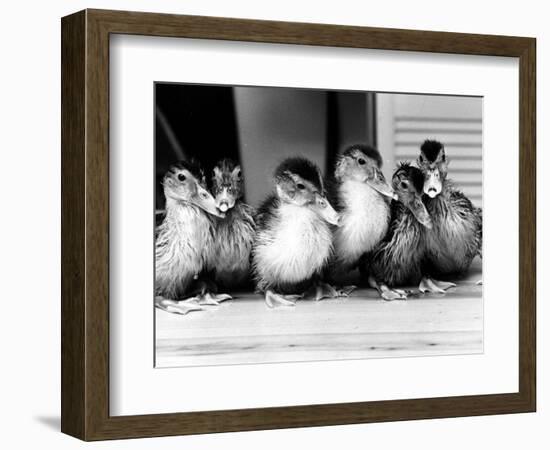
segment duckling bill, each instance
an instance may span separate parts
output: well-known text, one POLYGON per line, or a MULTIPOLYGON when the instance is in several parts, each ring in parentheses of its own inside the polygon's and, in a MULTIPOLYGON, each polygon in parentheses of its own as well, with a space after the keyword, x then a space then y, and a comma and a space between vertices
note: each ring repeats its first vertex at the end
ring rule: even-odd
POLYGON ((339 221, 339 216, 328 201, 325 195, 323 182, 319 168, 309 160, 302 158, 289 158, 282 162, 275 171, 275 193, 266 200, 259 209, 256 218, 257 231, 252 253, 253 257, 253 270, 258 292, 265 293, 266 304, 271 307, 278 305, 293 306, 295 298, 299 297, 318 280, 332 253, 332 236, 330 224, 337 225, 339 221))
POLYGON ((161 309, 171 312, 182 314, 201 309, 199 298, 195 297, 186 298, 192 284, 208 266, 211 260, 214 247, 214 228, 211 216, 224 216, 217 209, 215 200, 206 188, 204 173, 197 161, 182 161, 171 166, 163 178, 163 188, 166 201, 166 214, 156 233, 155 250, 155 305, 161 309))

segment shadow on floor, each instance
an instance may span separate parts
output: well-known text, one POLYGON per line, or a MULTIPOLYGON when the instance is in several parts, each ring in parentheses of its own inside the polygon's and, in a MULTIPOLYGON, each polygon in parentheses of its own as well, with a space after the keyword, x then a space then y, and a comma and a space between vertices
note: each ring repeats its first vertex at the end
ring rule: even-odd
POLYGON ((46 427, 51 429, 55 431, 60 431, 60 422, 61 420, 59 416, 38 416, 34 418, 34 419, 46 427))

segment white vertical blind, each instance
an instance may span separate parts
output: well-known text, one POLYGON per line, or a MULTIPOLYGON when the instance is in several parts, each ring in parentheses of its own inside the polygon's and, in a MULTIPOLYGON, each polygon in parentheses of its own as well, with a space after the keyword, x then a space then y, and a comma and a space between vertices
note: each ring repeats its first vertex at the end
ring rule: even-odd
POLYGON ((387 174, 392 171, 397 161, 415 161, 418 155, 420 146, 425 139, 435 139, 444 143, 449 162, 449 178, 453 180, 456 186, 464 192, 476 206, 481 206, 482 194, 482 97, 468 97, 398 94, 377 94, 377 105, 378 145, 386 160, 392 165, 386 168, 387 174))

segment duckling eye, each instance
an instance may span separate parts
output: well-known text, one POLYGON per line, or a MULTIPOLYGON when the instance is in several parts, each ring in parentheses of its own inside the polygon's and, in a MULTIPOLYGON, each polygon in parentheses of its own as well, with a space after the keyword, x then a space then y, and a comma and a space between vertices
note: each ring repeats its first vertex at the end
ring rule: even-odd
POLYGON ((182 182, 186 180, 186 178, 184 174, 180 173, 180 175, 179 173, 177 177, 178 179, 178 180, 182 182))
POLYGON ((365 159, 361 158, 360 157, 357 161, 359 165, 364 165, 366 163, 365 159))
POLYGON ((422 163, 424 162, 424 158, 422 154, 419 156, 419 162, 422 163))
POLYGON ((301 190, 304 190, 305 189, 305 185, 301 183, 297 183, 296 187, 301 190))
POLYGON ((200 195, 203 199, 207 199, 208 197, 208 196, 205 192, 201 192, 200 195))
POLYGON ((402 182, 401 183, 400 182, 401 188, 406 189, 408 188, 408 183, 406 182, 402 182))

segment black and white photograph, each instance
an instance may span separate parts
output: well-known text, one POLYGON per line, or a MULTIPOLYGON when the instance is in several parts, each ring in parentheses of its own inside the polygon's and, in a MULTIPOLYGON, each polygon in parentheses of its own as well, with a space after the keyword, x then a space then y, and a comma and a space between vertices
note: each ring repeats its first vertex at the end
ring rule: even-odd
POLYGON ((424 93, 361 92, 277 87, 208 85, 156 82, 154 119, 155 141, 155 249, 155 368, 472 354, 483 353, 482 211, 483 98, 479 96, 455 96, 424 93))

